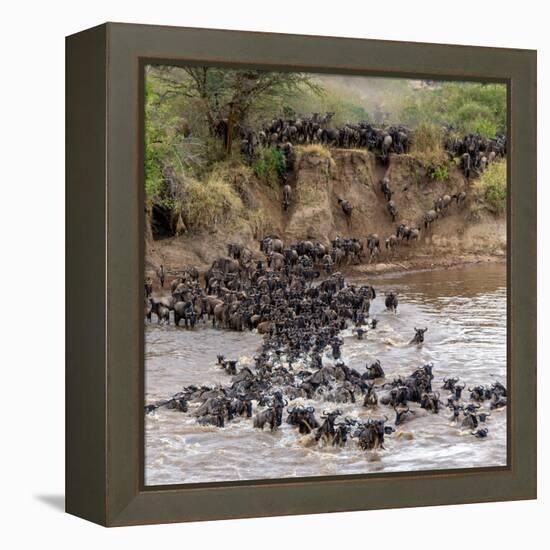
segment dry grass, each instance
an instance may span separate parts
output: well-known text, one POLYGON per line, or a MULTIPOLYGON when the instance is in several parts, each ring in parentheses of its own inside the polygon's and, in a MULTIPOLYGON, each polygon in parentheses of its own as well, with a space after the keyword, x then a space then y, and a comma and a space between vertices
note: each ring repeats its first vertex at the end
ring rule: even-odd
POLYGON ((213 175, 203 182, 191 179, 185 181, 183 193, 184 199, 181 206, 181 212, 186 225, 189 229, 196 230, 202 228, 211 228, 230 222, 243 213, 244 207, 242 200, 231 184, 217 176, 213 175))
POLYGON ((296 193, 296 206, 313 206, 318 205, 322 201, 323 197, 323 192, 314 184, 302 182, 297 186, 296 193))
POLYGON ((502 215, 506 211, 507 191, 507 172, 506 161, 495 162, 488 166, 487 170, 475 182, 473 187, 475 196, 478 201, 486 206, 488 210, 498 215, 502 215))
POLYGON ((328 169, 335 167, 335 162, 332 157, 330 149, 321 144, 310 144, 306 145, 296 146, 296 166, 298 166, 302 158, 306 156, 315 156, 319 157, 319 159, 328 161, 328 169))
POLYGON ((411 147, 410 154, 426 165, 439 165, 447 161, 447 155, 444 149, 444 137, 442 128, 437 125, 429 123, 420 123, 414 131, 411 147))

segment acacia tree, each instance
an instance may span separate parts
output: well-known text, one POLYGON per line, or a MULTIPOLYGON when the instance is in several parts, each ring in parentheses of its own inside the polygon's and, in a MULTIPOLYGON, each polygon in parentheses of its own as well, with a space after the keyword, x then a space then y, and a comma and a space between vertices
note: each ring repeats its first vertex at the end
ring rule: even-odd
POLYGON ((247 69, 226 69, 203 66, 174 67, 162 66, 156 68, 156 75, 163 88, 159 96, 160 102, 176 98, 183 98, 197 102, 206 122, 209 134, 213 136, 223 136, 226 152, 230 153, 236 129, 243 128, 251 111, 267 104, 281 102, 306 89, 318 94, 322 93, 322 88, 312 80, 310 75, 294 72, 275 72, 247 69))

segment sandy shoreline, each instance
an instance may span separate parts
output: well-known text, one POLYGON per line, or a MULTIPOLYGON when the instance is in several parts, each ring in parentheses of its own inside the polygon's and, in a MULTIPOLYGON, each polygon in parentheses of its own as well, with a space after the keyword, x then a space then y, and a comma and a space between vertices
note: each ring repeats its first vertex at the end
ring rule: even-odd
MULTIPOLYGON (((465 267, 480 264, 506 263, 506 256, 502 254, 485 255, 471 254, 465 254, 446 257, 436 257, 430 256, 411 259, 398 262, 389 262, 372 264, 364 263, 357 265, 349 265, 337 270, 350 280, 366 277, 379 278, 388 277, 395 274, 410 273, 432 270, 444 270, 465 267)), ((177 272, 167 271, 164 288, 161 288, 157 277, 152 275, 154 293, 170 293, 170 283, 177 277, 177 272)), ((202 282, 208 267, 200 266, 199 271, 202 282)), ((325 278, 324 272, 317 281, 325 278)))

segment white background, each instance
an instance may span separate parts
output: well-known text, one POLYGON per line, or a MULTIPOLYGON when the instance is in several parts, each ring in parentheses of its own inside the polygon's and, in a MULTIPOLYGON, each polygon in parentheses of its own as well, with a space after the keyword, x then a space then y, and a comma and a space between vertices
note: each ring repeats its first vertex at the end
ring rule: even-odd
POLYGON ((548 217, 540 216, 550 205, 542 185, 549 173, 549 157, 543 158, 550 141, 542 133, 548 131, 550 31, 544 2, 526 1, 449 2, 412 0, 315 2, 272 0, 266 1, 177 1, 155 0, 44 2, 19 1, 3 3, 1 20, 0 141, 1 224, 0 343, 0 457, 2 481, 0 485, 0 544, 5 548, 113 548, 130 545, 136 548, 282 548, 455 548, 507 548, 547 545, 548 501, 548 479, 543 469, 543 456, 548 459, 548 438, 541 435, 548 430, 548 399, 541 398, 548 381, 549 335, 547 279, 550 275, 547 255, 548 217), (64 36, 109 20, 113 21, 417 41, 539 49, 539 281, 539 501, 468 505, 459 506, 125 528, 107 530, 62 513, 64 473, 64 36))

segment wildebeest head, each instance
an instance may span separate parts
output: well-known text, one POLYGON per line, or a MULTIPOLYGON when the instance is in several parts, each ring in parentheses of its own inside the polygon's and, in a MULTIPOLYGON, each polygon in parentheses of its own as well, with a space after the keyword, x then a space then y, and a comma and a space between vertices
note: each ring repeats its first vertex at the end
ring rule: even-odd
POLYGON ((415 336, 413 338, 411 342, 414 343, 423 343, 424 341, 424 335, 428 330, 428 328, 420 329, 416 329, 418 328, 414 327, 415 332, 415 336))
POLYGON ((462 394, 463 389, 465 388, 465 384, 459 385, 461 384, 455 384, 454 389, 455 398, 458 399, 460 399, 462 394))
POLYGON ((411 412, 409 407, 407 406, 404 410, 403 408, 399 409, 395 407, 394 406, 394 410, 396 414, 395 421, 395 425, 397 426, 403 423, 406 419, 408 414, 411 412))
POLYGON ((444 378, 444 384, 442 385, 442 389, 450 391, 454 391, 455 384, 459 381, 459 378, 444 378))

